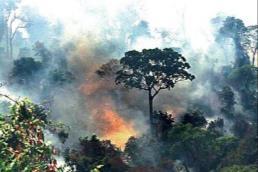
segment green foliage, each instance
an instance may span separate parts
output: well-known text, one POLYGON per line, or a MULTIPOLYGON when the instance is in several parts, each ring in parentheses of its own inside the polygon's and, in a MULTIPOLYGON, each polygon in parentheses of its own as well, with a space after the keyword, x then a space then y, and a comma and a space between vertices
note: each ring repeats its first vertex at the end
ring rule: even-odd
POLYGON ((187 71, 190 67, 189 63, 187 63, 185 58, 180 54, 176 52, 171 48, 168 48, 161 50, 157 48, 155 49, 145 49, 140 52, 134 50, 125 53, 125 57, 121 58, 120 62, 121 66, 121 70, 117 71, 116 84, 120 84, 126 87, 131 88, 137 88, 143 90, 148 91, 149 104, 149 108, 150 128, 153 134, 153 100, 158 94, 161 90, 174 88, 175 84, 178 82, 186 80, 192 80, 196 77, 187 71))
POLYGON ((220 162, 221 158, 222 158, 237 145, 237 140, 233 137, 221 137, 215 133, 207 130, 192 126, 192 125, 188 124, 184 125, 180 124, 174 127, 169 134, 169 145, 168 147, 169 153, 172 159, 179 159, 185 161, 188 167, 194 167, 198 171, 208 171, 216 168, 220 162))
POLYGON ((241 41, 245 38, 244 34, 246 33, 247 29, 244 24, 242 20, 232 17, 227 17, 224 22, 222 27, 220 29, 220 34, 225 38, 230 38, 233 40, 235 48, 235 60, 234 64, 236 67, 240 67, 244 65, 250 64, 249 55, 248 57, 248 52, 246 52, 242 43, 244 41, 241 41))
POLYGON ((104 77, 114 77, 117 72, 118 72, 121 67, 121 66, 118 60, 114 59, 112 59, 107 63, 102 65, 96 72, 99 76, 103 78, 104 77))
POLYGON ((193 80, 194 76, 187 72, 190 67, 185 58, 180 54, 176 52, 171 48, 167 48, 163 50, 157 49, 145 49, 141 52, 136 51, 132 51, 126 52, 124 57, 120 60, 120 64, 122 65, 122 69, 117 72, 117 76, 116 81, 118 84, 122 84, 126 86, 126 87, 130 87, 147 90, 156 88, 156 90, 173 88, 178 81, 187 80, 193 80))
POLYGON ((245 65, 238 68, 236 68, 232 71, 228 77, 229 80, 234 86, 236 88, 239 90, 244 90, 245 88, 248 92, 250 89, 250 91, 256 88, 256 83, 257 77, 256 79, 257 73, 257 68, 249 65, 245 65))
POLYGON ((234 39, 239 38, 241 34, 246 31, 246 28, 242 20, 240 19, 238 19, 234 17, 227 17, 224 22, 224 24, 222 28, 220 29, 220 33, 227 37, 233 38, 234 39))
POLYGON ((232 85, 240 94, 240 96, 241 102, 244 108, 252 114, 253 114, 252 118, 253 118, 255 122, 257 118, 257 109, 258 105, 257 96, 257 67, 254 67, 249 65, 245 65, 238 68, 236 68, 229 74, 228 79, 229 81, 232 85))
POLYGON ((252 65, 255 66, 255 59, 257 55, 258 47, 258 42, 257 38, 258 34, 258 25, 254 25, 252 26, 248 26, 246 31, 243 36, 243 38, 241 42, 242 46, 244 47, 245 51, 249 52, 249 54, 251 54, 252 61, 252 65))
POLYGON ((207 123, 207 122, 202 113, 203 112, 197 111, 192 111, 192 112, 184 114, 181 119, 181 122, 184 124, 190 124, 194 127, 204 127, 207 123))
POLYGON ((160 160, 160 156, 161 146, 158 140, 154 138, 148 136, 144 136, 140 138, 131 137, 126 144, 124 152, 128 155, 130 160, 133 165, 139 166, 152 165, 156 165, 158 164, 160 160))
POLYGON ((98 137, 94 135, 90 138, 86 137, 80 139, 80 143, 79 148, 70 150, 66 150, 65 157, 67 163, 71 166, 75 166, 76 170, 76 171, 80 172, 89 171, 118 171, 123 171, 128 168, 127 167, 122 160, 120 156, 121 154, 120 150, 113 145, 112 145, 110 141, 102 141, 97 138, 98 137))
POLYGON ((235 100, 235 96, 233 91, 229 86, 225 86, 219 93, 218 91, 218 96, 221 103, 221 113, 226 116, 224 117, 231 118, 231 120, 234 116, 234 104, 236 103, 235 100))
POLYGON ((207 129, 213 132, 217 132, 217 133, 222 135, 223 134, 224 124, 224 120, 221 118, 219 118, 215 120, 210 122, 208 125, 208 128, 207 129))
POLYGON ((12 106, 11 114, 7 116, 1 117, 0 122, 0 151, 1 149, 0 158, 0 171, 22 171, 26 172, 37 171, 46 171, 49 167, 50 162, 54 160, 52 153, 52 147, 44 142, 44 136, 43 131, 46 126, 48 122, 46 119, 47 113, 43 107, 32 103, 29 100, 25 99, 12 106))
POLYGON ((220 172, 256 172, 258 171, 258 167, 254 165, 245 166, 241 165, 232 165, 234 166, 226 167, 220 170, 220 172))
POLYGON ((172 128, 175 121, 175 120, 172 116, 172 114, 168 114, 167 112, 158 111, 160 112, 154 111, 153 120, 153 126, 155 130, 153 130, 157 133, 155 135, 159 138, 163 140, 165 140, 167 138, 167 134, 170 129, 172 128))
POLYGON ((43 65, 49 65, 49 64, 52 59, 51 60, 52 56, 51 52, 45 47, 45 45, 41 42, 36 42, 33 49, 35 51, 35 55, 38 56, 39 56, 43 59, 42 60, 43 65))
POLYGON ((184 168, 192 168, 196 171, 200 172, 213 170, 219 168, 219 166, 223 164, 224 159, 229 153, 234 152, 238 145, 238 139, 234 137, 230 136, 222 136, 214 132, 204 129, 206 128, 195 127, 190 124, 185 124, 180 123, 173 125, 168 134, 168 138, 164 141, 160 141, 151 137, 131 138, 128 141, 125 148, 125 153, 129 156, 132 165, 137 167, 144 166, 148 167, 148 166, 152 165, 161 169, 161 171, 173 171, 177 166, 176 160, 180 160, 184 168))
POLYGON ((11 73, 11 78, 16 82, 20 84, 23 84, 30 83, 30 82, 38 71, 40 71, 42 66, 41 62, 37 61, 34 59, 30 57, 24 57, 14 61, 14 66, 11 73))
POLYGON ((66 83, 72 83, 72 80, 73 82, 75 78, 74 76, 71 72, 64 70, 60 70, 56 69, 56 70, 50 72, 50 83, 58 86, 62 85, 66 83))
MULTIPOLYGON (((246 122, 244 127, 240 125, 242 124, 237 123, 235 124, 235 128, 241 128, 240 130, 241 135, 238 134, 237 136, 240 137, 239 143, 237 147, 224 158, 223 166, 228 166, 236 164, 239 165, 246 165, 257 164, 258 158, 257 136, 257 123, 249 124, 247 123, 246 122)), ((242 122, 244 121, 242 120, 241 120, 242 122)))

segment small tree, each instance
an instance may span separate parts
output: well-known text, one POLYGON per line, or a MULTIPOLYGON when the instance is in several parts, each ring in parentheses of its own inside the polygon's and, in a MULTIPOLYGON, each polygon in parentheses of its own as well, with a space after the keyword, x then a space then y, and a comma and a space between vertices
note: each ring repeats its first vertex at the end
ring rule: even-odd
POLYGON ((55 149, 45 141, 44 136, 44 131, 50 121, 47 120, 47 115, 48 113, 43 106, 34 104, 27 100, 17 101, 13 99, 6 95, 2 95, 0 92, 0 97, 2 96, 16 103, 12 106, 10 114, 4 115, 0 114, 0 171, 39 171, 54 172, 58 171, 56 161, 54 157, 55 153, 55 149))
POLYGON ((153 100, 161 90, 167 89, 169 90, 174 87, 177 82, 185 80, 192 80, 196 78, 187 71, 190 67, 185 58, 180 54, 176 52, 171 48, 168 48, 161 50, 157 48, 155 49, 145 49, 141 52, 133 50, 133 51, 126 52, 124 57, 120 61, 121 67, 122 69, 117 72, 116 83, 124 85, 126 87, 133 88, 137 88, 148 92, 149 102, 149 115, 151 126, 153 123, 153 100))

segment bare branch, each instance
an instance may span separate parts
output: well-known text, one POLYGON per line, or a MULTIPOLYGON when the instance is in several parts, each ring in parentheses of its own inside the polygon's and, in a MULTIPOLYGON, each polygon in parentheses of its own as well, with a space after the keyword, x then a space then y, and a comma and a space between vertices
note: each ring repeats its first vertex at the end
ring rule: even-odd
POLYGON ((159 89, 155 89, 155 93, 152 95, 152 99, 153 98, 158 94, 161 89, 166 89, 161 87, 159 89))
POLYGON ((20 18, 16 16, 16 13, 14 13, 14 15, 10 22, 10 28, 14 22, 18 19, 20 18))
POLYGON ((12 34, 10 39, 13 40, 15 36, 19 29, 22 29, 27 27, 27 24, 23 25, 19 25, 17 26, 12 34))
POLYGON ((8 11, 8 13, 5 19, 5 23, 7 23, 9 20, 11 15, 11 11, 8 11))
POLYGON ((15 103, 15 104, 19 104, 19 102, 7 95, 0 93, 0 98, 2 96, 3 97, 15 103))

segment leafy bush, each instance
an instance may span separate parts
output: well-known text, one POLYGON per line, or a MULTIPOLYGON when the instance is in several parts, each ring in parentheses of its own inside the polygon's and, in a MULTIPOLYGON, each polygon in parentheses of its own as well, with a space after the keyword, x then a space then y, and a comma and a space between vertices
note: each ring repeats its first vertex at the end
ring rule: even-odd
POLYGON ((25 172, 38 171, 47 171, 52 169, 52 171, 57 171, 57 165, 55 160, 53 157, 53 150, 55 149, 44 141, 44 135, 43 131, 48 124, 47 117, 47 112, 42 106, 31 103, 29 100, 25 99, 16 103, 12 106, 10 114, 5 116, 1 116, 0 121, 0 171, 21 171, 25 172))

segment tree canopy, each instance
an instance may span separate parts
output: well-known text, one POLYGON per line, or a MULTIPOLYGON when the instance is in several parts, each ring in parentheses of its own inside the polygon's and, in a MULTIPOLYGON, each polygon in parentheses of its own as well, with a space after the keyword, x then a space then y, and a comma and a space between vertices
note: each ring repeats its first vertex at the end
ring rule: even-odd
POLYGON ((116 81, 118 84, 122 84, 127 87, 131 87, 146 90, 153 90, 154 92, 152 95, 153 97, 157 95, 160 90, 165 89, 170 89, 174 87, 177 82, 185 80, 193 80, 195 77, 186 70, 190 68, 189 62, 188 64, 185 58, 180 54, 171 48, 168 48, 161 50, 157 48, 155 49, 145 49, 141 52, 133 50, 133 51, 126 52, 124 57, 120 60, 121 66, 122 64, 122 69, 117 72, 117 76, 116 81))
POLYGON ((182 55, 175 51, 171 48, 166 48, 162 50, 157 48, 153 49, 145 49, 140 52, 135 50, 126 52, 124 57, 120 59, 121 69, 117 72, 116 83, 129 88, 136 88, 148 91, 149 103, 149 114, 151 130, 153 129, 153 116, 154 118, 153 109, 153 100, 161 90, 174 88, 175 84, 180 81, 188 80, 192 80, 196 77, 188 72, 188 70, 190 68, 190 64, 186 62, 186 59, 182 55))

